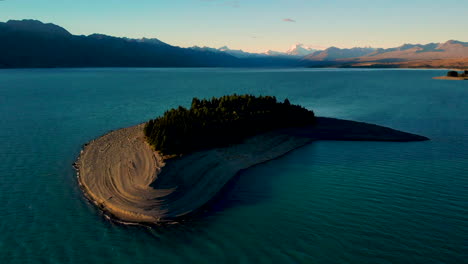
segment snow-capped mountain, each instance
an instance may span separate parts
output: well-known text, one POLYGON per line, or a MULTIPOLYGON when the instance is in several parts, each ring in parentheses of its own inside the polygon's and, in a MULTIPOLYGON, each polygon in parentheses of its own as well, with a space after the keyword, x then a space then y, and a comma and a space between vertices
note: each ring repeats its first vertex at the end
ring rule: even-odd
POLYGON ((317 50, 310 47, 304 45, 304 44, 299 43, 294 45, 287 51, 286 50, 286 55, 297 56, 306 56, 313 53, 313 52, 317 51, 317 50))
POLYGON ((317 50, 304 45, 299 43, 291 46, 291 48, 284 52, 269 50, 262 53, 252 53, 241 50, 231 49, 229 47, 225 46, 219 48, 201 47, 195 46, 190 49, 209 51, 214 52, 223 52, 238 58, 257 57, 263 57, 267 56, 278 57, 288 57, 292 58, 297 57, 303 57, 311 54, 317 51, 317 50))

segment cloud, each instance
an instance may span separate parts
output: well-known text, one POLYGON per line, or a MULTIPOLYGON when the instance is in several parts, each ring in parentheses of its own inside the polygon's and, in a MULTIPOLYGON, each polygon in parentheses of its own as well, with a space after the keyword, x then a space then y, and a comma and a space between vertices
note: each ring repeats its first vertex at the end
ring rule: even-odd
POLYGON ((286 22, 296 22, 296 20, 289 18, 285 18, 281 21, 286 22))
POLYGON ((240 6, 239 2, 236 0, 232 0, 234 1, 226 1, 225 0, 224 5, 236 8, 239 8, 240 6))
MULTIPOLYGON (((224 1, 214 0, 200 0, 201 2, 212 3, 222 6, 226 6, 235 8, 239 8, 240 6, 240 4, 238 0, 228 0, 224 1)), ((0 0, 1 1, 3 0, 0 0)))

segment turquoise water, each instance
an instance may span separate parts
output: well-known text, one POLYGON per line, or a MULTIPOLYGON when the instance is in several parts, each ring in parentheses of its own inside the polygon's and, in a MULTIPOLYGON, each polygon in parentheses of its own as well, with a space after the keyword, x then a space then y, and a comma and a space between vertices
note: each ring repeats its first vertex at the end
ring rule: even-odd
POLYGON ((0 263, 468 263, 468 82, 431 80, 433 76, 443 75, 446 71, 414 70, 312 70, 196 69, 50 69, 46 70, 0 70, 0 263), (122 226, 108 221, 83 198, 71 166, 84 143, 111 130, 136 124, 161 114, 169 107, 189 105, 192 97, 218 96, 235 92, 274 95, 315 110, 317 115, 344 118, 380 124, 430 137, 432 141, 408 143, 356 142, 316 142, 274 161, 244 171, 226 187, 225 191, 203 215, 184 223, 158 228, 122 226))

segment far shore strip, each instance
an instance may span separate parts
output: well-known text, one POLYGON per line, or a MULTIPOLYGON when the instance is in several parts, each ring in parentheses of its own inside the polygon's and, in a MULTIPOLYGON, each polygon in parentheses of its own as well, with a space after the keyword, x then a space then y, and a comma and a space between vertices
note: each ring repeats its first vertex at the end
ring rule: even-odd
POLYGON ((424 137, 370 124, 329 118, 317 118, 317 125, 313 127, 295 128, 279 130, 252 137, 239 144, 228 147, 201 151, 178 158, 164 160, 158 152, 154 151, 146 141, 143 132, 144 124, 113 131, 91 142, 85 146, 75 164, 78 174, 79 183, 86 196, 110 218, 127 224, 155 224, 174 221, 192 214, 212 200, 229 181, 241 170, 274 159, 315 140, 395 141, 403 142, 429 140, 424 137))
POLYGON ((441 76, 437 77, 433 77, 433 79, 442 80, 468 80, 468 77, 452 77, 444 76, 441 76))

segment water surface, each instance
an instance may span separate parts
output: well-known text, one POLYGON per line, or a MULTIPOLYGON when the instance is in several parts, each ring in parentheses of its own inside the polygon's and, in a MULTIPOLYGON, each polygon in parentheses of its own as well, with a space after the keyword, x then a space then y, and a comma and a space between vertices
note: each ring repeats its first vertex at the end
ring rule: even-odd
POLYGON ((0 70, 0 263, 340 263, 466 263, 468 253, 468 82, 431 80, 433 76, 443 75, 445 71, 417 70, 354 70, 302 69, 296 70, 232 69, 49 69, 45 70, 0 70), (407 143, 361 142, 316 142, 274 161, 254 167, 240 174, 205 214, 191 221, 162 228, 126 227, 107 221, 84 199, 71 166, 84 143, 111 130, 140 123, 162 114, 166 109, 180 105, 188 106, 192 97, 212 97, 231 93, 269 94, 315 110, 317 115, 343 118, 375 123, 430 137, 432 141, 407 143))

